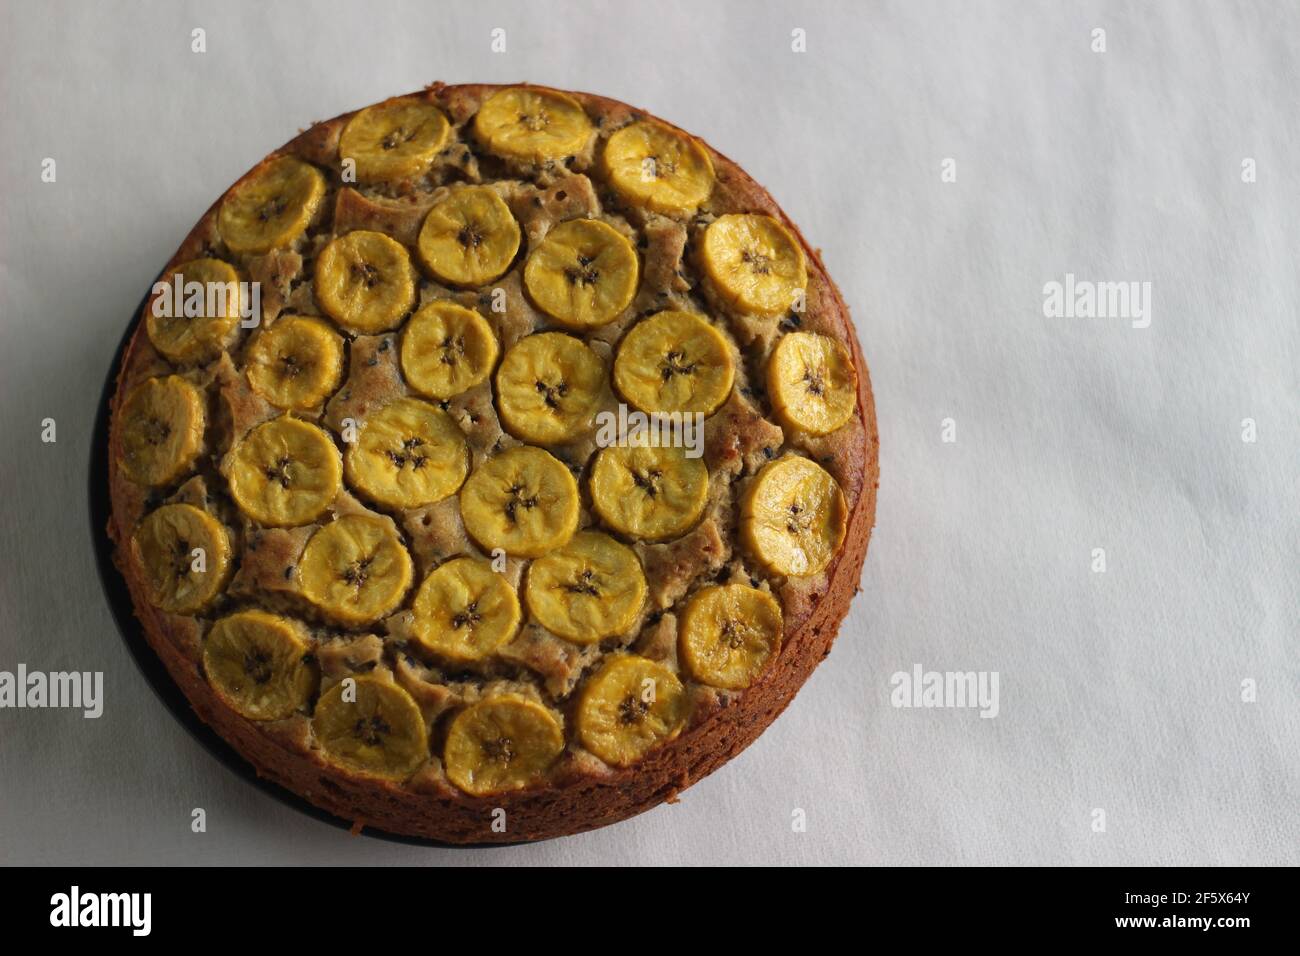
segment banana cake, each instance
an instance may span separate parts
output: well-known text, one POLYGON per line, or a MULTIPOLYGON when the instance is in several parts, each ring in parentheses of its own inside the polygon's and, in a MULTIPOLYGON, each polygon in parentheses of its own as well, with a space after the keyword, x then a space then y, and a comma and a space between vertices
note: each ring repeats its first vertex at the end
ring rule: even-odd
POLYGON ((538 86, 436 85, 310 127, 243 175, 200 219, 166 267, 125 350, 110 408, 110 537, 145 636, 197 713, 265 776, 354 825, 458 844, 550 838, 612 823, 669 800, 745 748, 781 712, 829 649, 856 590, 874 516, 878 441, 868 373, 845 303, 818 256, 762 186, 699 138, 617 100, 538 86), (630 415, 678 422, 689 441, 654 441, 601 427, 630 415))

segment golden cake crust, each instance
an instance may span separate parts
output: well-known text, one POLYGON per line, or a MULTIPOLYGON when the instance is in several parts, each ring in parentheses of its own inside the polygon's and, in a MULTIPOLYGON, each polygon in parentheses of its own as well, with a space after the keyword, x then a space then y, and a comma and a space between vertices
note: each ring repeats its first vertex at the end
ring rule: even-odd
MULTIPOLYGON (((568 753, 545 787, 473 797, 446 784, 439 770, 400 782, 350 772, 322 759, 306 715, 262 724, 241 717, 213 691, 202 671, 203 619, 166 614, 151 604, 131 535, 143 516, 163 501, 188 502, 214 513, 233 530, 248 561, 234 571, 235 607, 257 603, 278 610, 271 569, 292 566, 306 541, 305 529, 245 530, 222 493, 215 465, 230 437, 271 416, 270 406, 238 383, 240 372, 228 356, 186 372, 210 397, 208 439, 198 477, 160 495, 131 482, 119 463, 123 451, 119 410, 131 389, 144 379, 174 370, 155 350, 141 320, 125 351, 110 409, 109 472, 112 516, 107 529, 145 636, 197 713, 266 777, 354 825, 452 843, 517 842, 581 832, 624 819, 676 796, 746 747, 781 713, 817 664, 827 655, 858 584, 874 519, 878 471, 878 436, 868 370, 845 303, 816 251, 768 194, 735 163, 695 137, 712 160, 716 181, 705 209, 711 215, 739 212, 768 214, 784 224, 803 248, 808 270, 808 306, 800 327, 832 336, 850 352, 857 374, 857 410, 849 423, 826 437, 799 436, 797 451, 822 463, 843 489, 848 511, 845 540, 824 572, 812 579, 763 578, 783 606, 787 626, 780 647, 753 684, 736 694, 694 689, 690 721, 679 735, 627 768, 610 767, 585 752, 568 753), (505 831, 493 827, 496 809, 505 810, 505 831)), ((414 247, 430 201, 419 188, 386 199, 344 187, 332 188, 316 217, 332 215, 336 232, 372 227, 414 247)), ((706 425, 706 460, 738 468, 738 485, 752 478, 770 422, 759 401, 735 393, 706 425)), ((305 293, 290 280, 302 271, 302 251, 282 248, 250 261, 247 278, 261 281, 264 312, 295 312, 305 293)), ((406 393, 392 365, 376 362, 374 375, 357 375, 357 364, 385 346, 379 342, 353 342, 346 411, 364 414, 367 407, 406 393)), ((653 552, 654 567, 697 566, 700 551, 742 561, 735 528, 707 526, 653 552)), ((338 142, 351 113, 312 126, 249 171, 241 182, 275 158, 290 154, 332 172, 339 166, 338 142)), ((569 218, 598 197, 583 195, 585 180, 562 166, 535 170, 540 204, 554 220, 569 218)), ((467 127, 482 100, 502 86, 437 84, 399 99, 437 104, 457 130, 467 127)), ((400 652, 391 661, 378 624, 366 640, 353 635, 346 666, 386 670, 400 683, 406 679, 400 652)), ((658 119, 615 100, 571 92, 598 126, 596 143, 631 119, 658 119)), ((223 250, 216 218, 226 191, 191 231, 167 267, 223 250)), ((674 658, 672 635, 648 622, 635 643, 640 652, 674 658)), ((411 546, 420 579, 452 543, 435 537, 411 546)), ((403 532, 419 523, 436 529, 445 513, 434 505, 405 517, 403 532)), ((779 321, 739 331, 770 352, 779 321)), ((671 285, 675 277, 650 275, 673 261, 672 255, 645 261, 645 281, 671 285)), ((590 154, 568 163, 600 185, 597 163, 590 154)), ((345 492, 333 513, 369 510, 345 492)), ((511 330, 508 317, 499 329, 503 350, 527 328, 511 330)), ((452 148, 445 163, 473 165, 479 158, 452 148)), ((458 410, 477 422, 470 399, 458 410)), ((435 730, 441 705, 430 702, 435 730)), ((659 220, 641 222, 643 236, 659 220)), ((707 290, 694 290, 714 309, 707 290)), ((582 680, 582 663, 568 665, 582 680)), ((448 179, 476 176, 463 170, 448 179)), ((571 682, 562 699, 573 699, 571 682)))

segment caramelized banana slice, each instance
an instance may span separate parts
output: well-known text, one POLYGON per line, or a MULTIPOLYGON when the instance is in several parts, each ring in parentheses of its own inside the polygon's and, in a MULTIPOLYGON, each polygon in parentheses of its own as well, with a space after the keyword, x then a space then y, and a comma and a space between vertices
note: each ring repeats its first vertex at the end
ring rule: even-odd
POLYGON ((309 540, 299 565, 303 594, 311 603, 341 623, 352 626, 369 624, 387 615, 397 608, 413 579, 413 564, 400 538, 385 520, 365 515, 346 515, 317 530, 309 540))
POLYGON ((590 329, 610 322, 626 309, 635 295, 639 279, 639 263, 635 250, 624 236, 606 223, 592 219, 575 219, 556 225, 529 255, 523 274, 527 291, 539 308, 564 326, 577 330, 590 329))
POLYGON ((205 404, 202 393, 185 379, 175 375, 145 380, 128 394, 121 407, 121 466, 129 478, 138 484, 154 487, 169 484, 191 470, 203 444, 206 424, 205 404))
POLYGON ((490 562, 462 556, 442 564, 427 577, 416 596, 413 609, 415 618, 414 634, 420 644, 444 659, 459 664, 484 660, 512 639, 520 624, 521 610, 515 590, 502 574, 493 571, 490 562))
POLYGON ((706 228, 702 248, 703 266, 720 297, 742 312, 764 316, 776 316, 794 307, 799 294, 807 285, 806 261, 801 246, 783 225, 769 216, 729 214, 717 219, 706 228))
POLYGON ((477 312, 447 301, 435 301, 418 310, 405 327, 400 355, 403 374, 410 385, 423 394, 436 399, 449 399, 486 380, 496 362, 499 352, 498 342, 489 323, 477 312))
POLYGON ((825 570, 842 543, 846 532, 847 511, 843 494, 832 476, 807 458, 789 455, 764 466, 747 490, 741 502, 741 534, 748 549, 770 571, 785 576, 810 576, 825 570))
POLYGON ((739 584, 706 587, 693 596, 682 615, 679 630, 679 650, 686 669, 695 680, 720 688, 738 690, 750 686, 780 646, 782 631, 782 612, 779 604, 770 593, 739 584))
POLYGON ((414 398, 403 398, 392 402, 367 418, 355 444, 347 450, 346 471, 348 482, 372 500, 391 507, 410 508, 434 503, 455 493, 465 480, 469 467, 468 447, 463 433, 449 414, 428 403, 414 398))
POLYGON ((211 627, 203 646, 203 667, 208 680, 219 697, 236 712, 251 720, 275 720, 289 717, 307 705, 318 684, 318 674, 310 659, 311 646, 304 626, 299 622, 260 610, 245 610, 222 618, 211 627))
POLYGON ((499 410, 503 426, 520 440, 543 445, 570 442, 594 427, 596 414, 607 395, 605 366, 599 356, 586 344, 564 333, 551 332, 531 335, 520 340, 506 353, 496 377, 499 410))
POLYGON ((463 186, 453 189, 448 196, 434 205, 427 215, 420 232, 417 249, 424 265, 440 282, 463 287, 478 287, 493 281, 505 273, 517 253, 521 238, 520 228, 506 203, 494 190, 485 186, 463 186))
POLYGON ((539 164, 551 160, 559 160, 583 152, 594 132, 594 127, 579 103, 571 97, 556 91, 521 88, 508 88, 495 93, 482 104, 474 120, 475 134, 489 150, 508 159, 539 164))
POLYGON ((668 447, 613 446, 602 450, 594 462, 590 484, 593 505, 604 522, 617 531, 635 538, 656 541, 678 537, 694 525, 703 512, 708 496, 708 470, 702 459, 687 458, 684 449, 668 447))
POLYGON ((323 320, 305 316, 281 315, 274 324, 258 333, 249 348, 246 358, 248 380, 252 390, 273 405, 286 410, 308 411, 319 406, 339 387, 343 366, 343 341, 341 336, 323 320))
POLYGON ((338 450, 328 435, 317 426, 285 415, 255 427, 232 449, 227 476, 231 495, 242 512, 254 521, 267 526, 290 526, 306 524, 320 517, 335 499, 342 487, 342 461, 338 450))
POLYGON ((575 534, 569 542, 533 562, 529 569, 525 589, 525 599, 532 615, 549 631, 574 643, 589 644, 628 631, 641 610, 647 594, 647 584, 639 559, 630 548, 599 532, 584 531, 575 534))
POLYGON ((579 740, 585 748, 610 765, 622 768, 637 763, 651 750, 674 738, 680 733, 687 717, 687 698, 681 681, 663 665, 635 655, 620 655, 609 660, 587 683, 580 698, 576 721, 579 740))
POLYGON ((711 193, 714 180, 714 171, 708 154, 698 142, 685 134, 654 121, 642 120, 624 127, 610 136, 603 154, 604 173, 617 193, 628 202, 668 216, 681 217, 692 215, 711 193))
POLYGON ((288 246, 305 233, 327 191, 324 176, 318 169, 294 157, 282 156, 267 163, 234 188, 222 203, 218 216, 218 229, 228 249, 236 255, 262 255, 275 248, 288 246))
POLYGON ((445 116, 431 104, 407 100, 379 104, 360 110, 346 125, 339 139, 339 154, 341 159, 354 160, 357 182, 364 183, 410 179, 423 175, 428 169, 448 138, 450 126, 445 116))
POLYGON ((134 535, 133 547, 144 572, 144 581, 150 603, 166 612, 176 614, 192 614, 202 609, 220 593, 230 571, 231 549, 226 529, 212 516, 188 504, 163 505, 144 518, 134 535))
POLYGON ((487 552, 499 548, 514 557, 539 557, 568 542, 576 530, 579 516, 579 496, 575 478, 560 461, 541 449, 522 446, 506 450, 482 463, 464 483, 459 500, 462 519, 468 534, 487 552))
POLYGON ((634 406, 644 412, 712 414, 727 400, 734 382, 734 368, 731 353, 721 333, 701 317, 692 313, 677 311, 664 311, 645 319, 627 334, 620 346, 614 362, 614 381, 620 393, 634 406))
POLYGON ((406 249, 400 243, 381 233, 359 229, 334 240, 320 253, 315 270, 315 294, 325 312, 346 330, 368 335, 394 329, 415 303, 415 272, 406 249))
POLYGON ((828 434, 843 426, 852 416, 856 406, 857 379, 851 357, 843 345, 828 336, 813 333, 795 332, 784 336, 773 351, 768 364, 768 392, 778 416, 786 426, 815 435, 828 434))
POLYGON ((232 343, 240 320, 242 299, 238 274, 230 264, 214 258, 200 258, 181 264, 163 280, 174 288, 178 275, 181 279, 184 298, 182 302, 171 302, 171 315, 156 315, 152 303, 146 315, 146 328, 150 340, 160 353, 173 362, 182 364, 207 362, 215 358, 232 343), (197 282, 201 287, 201 296, 192 300, 188 286, 197 282))
POLYGON ((548 771, 564 749, 563 731, 556 717, 541 704, 515 695, 503 695, 482 700, 462 710, 451 723, 444 750, 444 764, 448 777, 458 788, 472 795, 482 796, 532 787, 544 782, 548 771))
POLYGON ((312 724, 314 733, 326 761, 349 770, 380 777, 398 779, 406 778, 429 757, 427 731, 422 714, 412 697, 401 687, 373 676, 363 676, 341 681, 323 694, 317 704, 312 724), (355 699, 347 700, 350 685, 355 699))

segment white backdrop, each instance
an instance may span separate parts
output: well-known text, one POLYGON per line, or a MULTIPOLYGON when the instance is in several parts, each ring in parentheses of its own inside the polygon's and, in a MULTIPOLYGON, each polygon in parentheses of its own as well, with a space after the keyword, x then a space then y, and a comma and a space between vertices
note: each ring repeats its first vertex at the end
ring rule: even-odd
POLYGON ((0 711, 0 857, 4 862, 257 863, 1300 863, 1298 422, 1300 190, 1297 186, 1300 9, 1293 4, 1029 3, 766 4, 659 0, 655 3, 25 3, 3 0, 0 234, 3 506, 0 510, 0 669, 104 670, 107 704, 99 721, 64 711, 0 711), (434 81, 534 81, 607 94, 644 107, 702 135, 768 186, 823 254, 852 308, 874 383, 882 441, 880 509, 861 588, 833 652, 782 718, 752 748, 671 805, 599 832, 522 849, 437 851, 351 837, 282 806, 230 773, 189 738, 146 687, 116 634, 95 575, 85 503, 89 430, 110 357, 134 304, 200 213, 239 174, 302 125, 434 81), (889 675, 913 668, 999 672, 1000 715, 891 707, 889 675), (1152 282, 1151 327, 1121 319, 1044 318, 1043 286, 1070 273, 1089 280, 1152 282), (207 810, 208 832, 189 832, 193 807, 207 810), (57 419, 57 443, 39 441, 45 417, 57 419), (193 28, 206 29, 207 53, 190 52, 193 28), (507 52, 489 51, 494 27, 506 29, 507 52), (45 157, 57 160, 57 182, 40 181, 45 157), (806 811, 807 832, 791 832, 793 809, 806 811), (793 29, 806 30, 806 53, 791 51, 793 29), (1244 159, 1255 160, 1256 182, 1243 182, 1244 159))

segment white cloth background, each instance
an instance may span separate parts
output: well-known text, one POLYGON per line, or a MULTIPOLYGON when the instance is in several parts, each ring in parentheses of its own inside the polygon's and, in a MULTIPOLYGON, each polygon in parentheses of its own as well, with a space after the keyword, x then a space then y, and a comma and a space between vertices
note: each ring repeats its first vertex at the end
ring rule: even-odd
POLYGON ((254 863, 1300 863, 1300 721, 1298 715, 1297 369, 1300 365, 1297 8, 1294 4, 900 2, 895 4, 615 3, 26 3, 4 0, 0 30, 2 215, 0 668, 104 670, 107 710, 97 722, 64 711, 0 711, 0 856, 5 862, 254 863), (442 852, 352 837, 285 808, 230 773, 191 740, 148 690, 118 638, 96 580, 85 502, 89 430, 113 349, 144 287, 217 193, 300 126, 433 81, 536 81, 620 97, 699 133, 762 181, 819 248, 852 308, 873 379, 883 445, 878 520, 861 587, 833 652, 784 715, 752 748, 671 805, 595 833, 520 849, 442 852), (891 708, 889 676, 912 667, 999 672, 1001 714, 891 708), (1091 280, 1153 282, 1152 323, 1043 317, 1043 284, 1070 273, 1091 280), (191 808, 207 809, 208 833, 190 833, 191 808), (57 419, 57 444, 40 443, 44 417, 57 419), (489 51, 492 28, 506 29, 507 53, 489 51), (57 159, 57 183, 40 182, 43 158, 57 159), (206 29, 207 53, 190 52, 192 28, 206 29), (807 53, 791 52, 792 29, 806 30, 807 53), (1242 183, 1243 158, 1257 161, 1258 182, 1242 183), (1107 52, 1091 51, 1093 28, 1107 30, 1107 52), (791 832, 792 809, 806 811, 807 833, 791 832), (957 182, 941 182, 943 159, 956 160, 957 182), (956 421, 956 443, 940 441, 944 418, 956 421), (1106 573, 1089 568, 1096 547, 1106 549, 1106 573), (1257 442, 1241 441, 1244 418, 1257 422, 1257 442), (1257 702, 1241 701, 1244 679, 1257 682, 1257 702), (1092 832, 1093 809, 1106 811, 1106 833, 1092 832))

